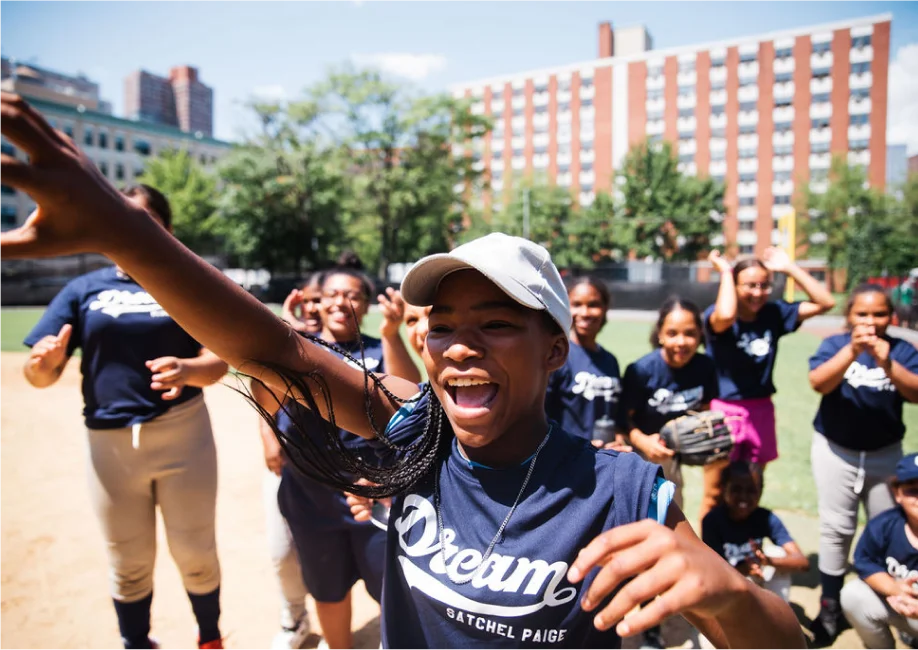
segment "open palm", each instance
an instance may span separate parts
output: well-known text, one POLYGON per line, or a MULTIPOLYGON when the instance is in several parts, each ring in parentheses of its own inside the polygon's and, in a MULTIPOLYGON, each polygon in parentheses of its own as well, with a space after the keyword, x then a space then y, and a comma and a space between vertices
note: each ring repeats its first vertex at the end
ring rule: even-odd
POLYGON ((66 135, 50 127, 44 118, 18 96, 3 92, 0 101, 1 128, 3 135, 30 156, 28 162, 3 154, 0 163, 4 183, 27 193, 38 206, 21 227, 2 234, 0 243, 4 257, 41 257, 87 252, 106 252, 113 243, 119 229, 111 227, 114 219, 125 219, 125 212, 146 214, 112 187, 95 166, 66 135))

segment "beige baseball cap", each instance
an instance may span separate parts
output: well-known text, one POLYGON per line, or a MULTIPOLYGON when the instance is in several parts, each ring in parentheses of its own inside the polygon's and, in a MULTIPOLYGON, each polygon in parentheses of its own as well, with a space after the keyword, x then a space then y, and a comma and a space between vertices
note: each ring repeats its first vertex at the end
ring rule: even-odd
POLYGON ((559 273, 545 248, 526 239, 499 233, 492 233, 462 245, 447 253, 430 255, 421 259, 408 272, 401 284, 401 293, 408 303, 419 306, 427 306, 433 304, 439 285, 446 276, 459 270, 473 269, 481 273, 517 302, 533 310, 546 311, 565 333, 570 330, 572 320, 567 292, 559 273))

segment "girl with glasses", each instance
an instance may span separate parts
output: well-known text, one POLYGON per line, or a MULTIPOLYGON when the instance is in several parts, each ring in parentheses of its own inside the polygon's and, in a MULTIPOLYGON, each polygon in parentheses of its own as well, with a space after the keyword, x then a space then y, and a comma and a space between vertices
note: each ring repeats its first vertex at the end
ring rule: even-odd
MULTIPOLYGON (((736 443, 730 459, 751 462, 763 467, 778 457, 773 396, 776 390, 772 380, 779 338, 798 329, 803 321, 834 308, 834 299, 824 285, 791 261, 785 251, 768 247, 761 258, 746 258, 732 267, 716 250, 708 257, 721 276, 717 301, 703 313, 706 351, 714 360, 718 375, 719 397, 711 402, 711 409, 723 411, 731 420, 736 443), (795 280, 810 299, 802 302, 770 301, 773 288, 773 273, 784 273, 795 280)), ((719 474, 725 462, 705 465, 705 495, 702 507, 702 517, 713 507, 720 492, 719 474)))

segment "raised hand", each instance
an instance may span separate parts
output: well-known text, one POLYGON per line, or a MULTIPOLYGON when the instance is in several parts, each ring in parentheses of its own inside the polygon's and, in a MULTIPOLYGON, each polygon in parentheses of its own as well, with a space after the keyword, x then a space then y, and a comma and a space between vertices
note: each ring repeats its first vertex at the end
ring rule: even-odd
POLYGON ((661 438, 659 432, 641 437, 632 435, 632 444, 651 462, 659 463, 673 457, 675 452, 667 447, 661 438))
POLYGON ((775 247, 768 247, 763 253, 762 259, 765 266, 772 272, 778 272, 787 273, 792 265, 792 263, 787 253, 782 249, 775 247))
POLYGON ((22 227, 0 234, 0 247, 5 258, 56 256, 84 252, 108 252, 117 248, 124 234, 117 224, 128 218, 152 219, 142 208, 125 198, 108 182, 95 165, 67 136, 51 128, 45 119, 18 96, 0 92, 0 129, 6 138, 29 156, 28 162, 3 154, 0 158, 0 169, 4 184, 26 192, 38 206, 22 227))
POLYGON ((69 324, 64 324, 57 335, 49 335, 42 338, 32 347, 28 362, 29 369, 36 374, 46 374, 58 372, 69 357, 68 346, 73 327, 69 324))
POLYGON ((874 336, 869 347, 867 349, 869 353, 873 356, 879 366, 888 369, 890 362, 890 343, 885 339, 878 336, 874 336))
POLYGON ((851 343, 853 352, 856 356, 864 352, 872 349, 873 343, 876 338, 875 328, 869 325, 855 324, 851 331, 851 343))
POLYGON ((723 257, 720 251, 716 250, 712 250, 709 254, 708 259, 718 272, 722 274, 732 272, 732 267, 729 261, 723 257))
POLYGON ((380 326, 380 332, 383 337, 388 336, 397 335, 403 319, 404 314, 405 304, 399 291, 391 287, 386 289, 386 295, 378 295, 378 301, 383 316, 383 320, 380 326))
POLYGON ((146 361, 147 368, 153 373, 150 386, 152 390, 160 390, 165 391, 162 396, 163 400, 170 401, 178 398, 188 381, 188 368, 184 360, 171 356, 167 356, 146 361))
POLYGON ((284 301, 282 308, 282 319, 298 330, 305 330, 305 326, 302 320, 302 307, 304 299, 304 293, 299 289, 294 288, 284 301))

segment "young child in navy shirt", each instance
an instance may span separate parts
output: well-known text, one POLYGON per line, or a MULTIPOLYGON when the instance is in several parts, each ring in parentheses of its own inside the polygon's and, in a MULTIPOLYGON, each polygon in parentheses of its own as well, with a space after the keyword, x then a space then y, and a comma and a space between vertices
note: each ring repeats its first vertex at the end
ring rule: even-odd
POLYGON ((821 609, 811 628, 818 645, 829 645, 847 625, 839 601, 860 504, 864 505, 869 520, 894 505, 887 483, 901 457, 905 427, 902 415, 904 402, 918 402, 918 351, 910 342, 890 336, 888 329, 893 311, 891 301, 881 286, 864 284, 851 291, 846 307, 847 332, 827 337, 810 359, 810 384, 822 397, 814 422, 811 453, 812 468, 817 490, 820 521, 819 570, 822 590, 821 609))
POLYGON ((676 484, 675 502, 682 507, 682 472, 674 453, 660 439, 659 431, 668 422, 689 412, 706 410, 711 400, 717 396, 717 376, 713 362, 708 356, 696 354, 702 339, 702 320, 698 307, 689 301, 675 297, 663 302, 650 338, 653 350, 628 366, 625 373, 622 400, 622 410, 631 446, 649 461, 660 464, 667 478, 676 484))
POLYGON ((808 571, 809 562, 778 517, 771 511, 759 506, 763 485, 761 471, 745 461, 734 461, 722 471, 722 503, 711 510, 702 522, 702 539, 745 576, 789 601, 791 581, 789 573, 808 571), (763 542, 767 537, 776 547, 765 552, 763 542))
MULTIPOLYGON (((733 267, 715 251, 711 253, 710 259, 720 273, 720 286, 716 303, 705 310, 704 319, 707 354, 713 358, 718 372, 720 396, 711 404, 711 409, 722 411, 730 418, 735 440, 731 460, 746 460, 764 465, 778 457, 774 406, 771 397, 776 391, 772 379, 779 338, 797 330, 806 319, 829 311, 834 305, 834 299, 825 286, 792 262, 784 251, 776 248, 769 248, 764 251, 762 260, 751 258, 742 260, 733 267), (780 300, 769 302, 773 287, 772 275, 776 272, 786 273, 809 296, 808 301, 790 303, 780 300)), ((714 490, 719 482, 716 471, 706 472, 705 480, 714 490)))
POLYGON ((912 639, 918 638, 918 540, 918 454, 910 454, 899 461, 891 486, 897 506, 875 517, 868 522, 857 545, 854 556, 854 566, 858 579, 849 581, 841 591, 841 603, 844 614, 859 635, 866 648, 894 648, 895 642, 890 627, 895 628, 912 639))
POLYGON ((570 351, 563 367, 551 374, 546 397, 546 411, 549 418, 558 422, 564 430, 594 442, 595 446, 615 447, 615 432, 621 428, 619 409, 621 386, 620 368, 616 357, 598 343, 597 338, 606 321, 611 298, 608 288, 601 280, 586 276, 577 278, 569 285, 568 294, 573 319, 570 334, 570 351))
POLYGON ((570 311, 564 286, 545 249, 526 240, 495 233, 414 264, 401 286, 407 303, 432 306, 423 358, 431 385, 417 401, 418 384, 390 376, 380 377, 354 367, 322 349, 322 342, 298 336, 270 311, 197 256, 171 240, 140 211, 118 197, 84 154, 53 132, 41 116, 20 99, 3 94, 1 131, 41 167, 22 160, 4 182, 28 191, 40 208, 24 228, 0 234, 4 257, 59 254, 88 249, 102 250, 146 286, 191 334, 237 368, 297 397, 325 418, 325 446, 311 445, 305 437, 286 439, 290 458, 316 479, 372 498, 396 494, 389 522, 384 578, 383 643, 388 647, 494 647, 499 646, 618 647, 621 635, 635 635, 678 612, 717 645, 788 647, 804 643, 795 616, 781 599, 747 582, 695 536, 678 507, 664 500, 658 468, 631 454, 599 449, 547 422, 544 400, 549 374, 563 365, 569 346, 570 311), (337 444, 339 426, 398 453, 394 463, 381 467, 362 462, 337 444), (406 403, 417 407, 387 432, 385 427, 406 403), (376 486, 353 485, 354 470, 376 486))

